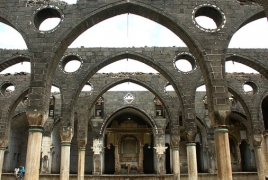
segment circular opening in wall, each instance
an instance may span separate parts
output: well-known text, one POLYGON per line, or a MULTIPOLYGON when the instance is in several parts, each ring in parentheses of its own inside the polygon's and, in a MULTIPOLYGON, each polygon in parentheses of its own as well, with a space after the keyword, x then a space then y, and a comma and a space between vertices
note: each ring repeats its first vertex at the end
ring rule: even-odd
POLYGON ((37 11, 34 17, 34 24, 37 29, 41 31, 47 31, 55 29, 58 26, 62 19, 62 16, 59 10, 54 7, 46 7, 42 9, 38 11, 37 11))
POLYGON ((243 85, 243 89, 246 94, 254 94, 258 92, 258 88, 256 84, 252 82, 245 82, 243 85))
POLYGON ((15 86, 11 83, 6 83, 1 86, 1 91, 2 95, 8 95, 13 94, 14 90, 15 90, 15 86))
POLYGON ((194 57, 191 54, 187 53, 181 53, 177 55, 173 62, 174 65, 176 69, 177 69, 182 72, 190 72, 195 69, 196 65, 196 61, 194 57))
POLYGON ((87 83, 87 85, 86 83, 82 89, 83 92, 91 92, 93 89, 92 85, 89 83, 87 83))
POLYGON ((197 27, 204 31, 209 32, 214 32, 218 31, 222 28, 223 28, 226 22, 226 19, 224 14, 217 6, 208 4, 204 4, 206 5, 201 5, 195 8, 193 12, 193 20, 197 27))
POLYGON ((68 73, 72 73, 78 71, 82 64, 81 60, 78 56, 74 55, 67 55, 69 56, 65 56, 62 61, 62 66, 64 71, 68 73))

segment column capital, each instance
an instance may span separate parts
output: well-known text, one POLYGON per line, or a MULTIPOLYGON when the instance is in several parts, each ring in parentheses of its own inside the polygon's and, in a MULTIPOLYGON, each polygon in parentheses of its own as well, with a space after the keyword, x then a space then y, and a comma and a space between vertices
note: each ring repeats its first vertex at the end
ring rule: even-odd
POLYGON ((210 119, 211 119, 214 126, 215 127, 222 127, 226 125, 226 123, 228 120, 230 116, 230 110, 216 110, 218 111, 214 111, 210 113, 209 112, 210 119))
POLYGON ((180 147, 179 146, 180 140, 180 135, 172 134, 171 137, 171 147, 176 148, 180 147))
POLYGON ((252 137, 253 145, 254 147, 259 148, 261 147, 263 136, 262 134, 254 134, 252 137))
POLYGON ((196 132, 191 131, 187 131, 189 132, 186 132, 186 137, 188 142, 195 142, 195 138, 196 132))
POLYGON ((1 137, 0 142, 0 148, 1 150, 6 149, 6 148, 8 144, 8 138, 6 137, 1 137))
POLYGON ((160 154, 164 154, 167 148, 168 147, 162 146, 158 146, 153 148, 156 149, 156 153, 162 155, 160 154))
POLYGON ((45 112, 41 112, 36 110, 32 111, 27 110, 26 112, 26 116, 30 127, 43 127, 46 120, 47 120, 48 116, 49 115, 45 112))
POLYGON ((85 151, 87 142, 85 141, 87 140, 77 140, 78 150, 81 151, 85 151))
POLYGON ((70 144, 73 136, 73 128, 71 127, 61 127, 60 133, 61 143, 64 144, 70 144))

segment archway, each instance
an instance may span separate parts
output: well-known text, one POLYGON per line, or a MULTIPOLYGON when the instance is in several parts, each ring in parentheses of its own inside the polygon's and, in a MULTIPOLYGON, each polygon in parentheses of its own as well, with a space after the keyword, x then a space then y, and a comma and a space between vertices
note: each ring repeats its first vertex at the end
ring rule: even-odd
POLYGON ((134 108, 123 108, 115 113, 111 118, 106 128, 104 137, 105 151, 104 160, 105 168, 104 172, 107 174, 128 174, 149 173, 153 173, 153 150, 152 146, 153 142, 153 136, 152 138, 153 131, 152 126, 148 123, 149 121, 146 116, 142 115, 140 111, 134 108))
MULTIPOLYGON (((5 154, 3 166, 3 172, 13 172, 13 170, 21 165, 25 166, 26 158, 26 153, 28 141, 28 123, 25 111, 16 115, 12 118, 11 123, 11 127, 9 133, 9 140, 7 148, 5 152, 5 154)), ((18 105, 24 106, 24 104, 22 103, 18 105)))
POLYGON ((239 147, 240 151, 241 159, 241 165, 242 171, 251 171, 252 169, 250 159, 251 155, 250 151, 249 146, 246 142, 246 141, 243 140, 239 147))

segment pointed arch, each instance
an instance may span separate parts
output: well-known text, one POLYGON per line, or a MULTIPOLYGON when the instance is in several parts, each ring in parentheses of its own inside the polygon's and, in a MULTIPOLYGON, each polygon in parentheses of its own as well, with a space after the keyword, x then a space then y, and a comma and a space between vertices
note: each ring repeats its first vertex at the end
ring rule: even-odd
POLYGON ((151 125, 152 128, 154 133, 157 134, 158 134, 158 129, 156 123, 154 119, 150 117, 151 116, 144 111, 145 110, 139 109, 139 108, 132 105, 128 105, 130 106, 125 106, 120 108, 116 110, 106 118, 103 122, 102 127, 101 125, 101 130, 99 134, 103 134, 105 131, 105 130, 109 124, 113 119, 115 117, 118 115, 127 111, 132 111, 130 112, 135 113, 137 114, 146 122, 151 125))

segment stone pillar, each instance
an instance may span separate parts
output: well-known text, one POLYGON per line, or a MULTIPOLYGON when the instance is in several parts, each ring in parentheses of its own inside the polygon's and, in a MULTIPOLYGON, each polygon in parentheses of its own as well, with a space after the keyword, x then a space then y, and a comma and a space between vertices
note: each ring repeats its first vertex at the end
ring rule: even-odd
POLYGON ((51 150, 51 137, 43 136, 42 145, 42 158, 41 173, 50 174, 51 172, 51 156, 50 158, 51 150))
POLYGON ((139 153, 139 160, 138 164, 139 162, 138 167, 138 173, 143 173, 143 164, 144 156, 143 158, 144 155, 143 150, 143 146, 144 145, 140 144, 139 153))
POLYGON ((1 140, 0 143, 0 180, 2 179, 1 176, 2 176, 2 172, 4 159, 4 155, 8 142, 8 140, 1 140))
POLYGON ((229 144, 228 129, 224 128, 219 128, 214 130, 215 136, 215 140, 216 154, 217 160, 218 176, 218 180, 232 180, 232 171, 231 164, 230 149, 229 144))
POLYGON ((0 147, 0 180, 3 178, 1 177, 2 175, 3 163, 4 159, 4 155, 6 148, 7 147, 0 147))
POLYGON ((93 175, 100 175, 102 172, 102 158, 101 154, 103 149, 103 144, 102 140, 98 139, 100 138, 95 138, 93 141, 93 146, 92 148, 94 153, 93 158, 93 167, 94 165, 93 175))
POLYGON ((188 171, 188 179, 191 180, 197 180, 198 178, 197 162, 196 151, 196 143, 188 143, 186 144, 187 148, 187 155, 188 171))
POLYGON ((180 180, 180 163, 179 150, 180 138, 180 134, 179 125, 177 124, 172 124, 171 139, 172 158, 173 168, 173 179, 176 180, 180 180))
POLYGON ((266 175, 268 178, 268 161, 266 145, 265 138, 263 142, 263 138, 261 134, 259 135, 253 135, 253 141, 255 156, 257 168, 258 174, 258 179, 261 180, 265 180, 266 175))
POLYGON ((213 174, 217 173, 216 160, 215 143, 215 138, 214 140, 215 135, 214 134, 214 130, 211 129, 213 128, 209 128, 207 135, 207 144, 205 145, 207 156, 206 162, 208 165, 209 166, 208 171, 209 173, 213 174))
POLYGON ((84 180, 84 176, 85 164, 85 158, 86 142, 84 141, 85 142, 81 141, 78 141, 78 175, 77 173, 78 178, 76 179, 80 180, 84 180))
POLYGON ((167 148, 166 146, 165 148, 165 139, 163 134, 161 134, 157 136, 156 141, 156 147, 153 148, 156 149, 157 163, 157 174, 166 174, 166 170, 165 166, 166 168, 165 157, 165 152, 167 148))
POLYGON ((173 164, 173 176, 174 178, 172 179, 176 180, 180 180, 180 162, 179 153, 179 149, 177 146, 176 148, 172 148, 172 154, 173 162, 172 160, 173 164))
POLYGON ((258 174, 258 179, 261 180, 265 180, 265 161, 263 160, 262 147, 260 146, 254 146, 255 155, 257 168, 258 174))
POLYGON ((60 130, 61 144, 61 157, 60 174, 60 180, 69 180, 69 176, 70 160, 70 150, 71 142, 73 135, 73 131, 72 127, 64 127, 60 130))
POLYGON ((34 179, 38 180, 39 178, 39 172, 40 160, 41 150, 42 134, 43 130, 39 128, 31 128, 29 129, 28 140, 27 150, 26 161, 26 166, 25 179, 30 179, 28 180, 34 179))
POLYGON ((121 169, 120 163, 116 163, 119 162, 119 154, 118 145, 115 145, 115 174, 119 174, 121 169))

